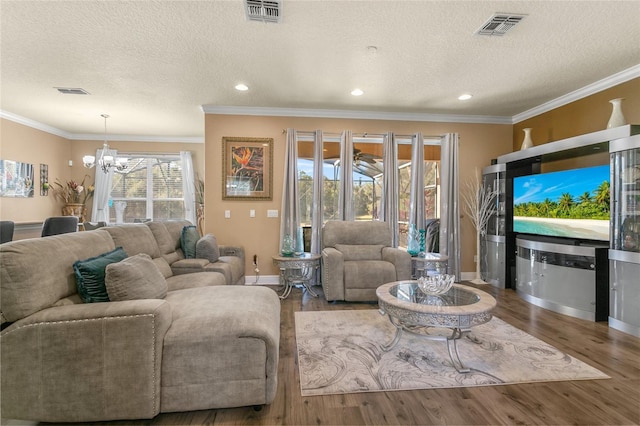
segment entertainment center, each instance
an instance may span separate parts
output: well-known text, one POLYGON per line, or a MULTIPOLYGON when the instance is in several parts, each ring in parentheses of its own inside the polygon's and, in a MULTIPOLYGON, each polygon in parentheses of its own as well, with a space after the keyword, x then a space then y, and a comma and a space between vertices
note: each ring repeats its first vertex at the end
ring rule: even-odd
POLYGON ((531 303, 563 314, 594 321, 608 320, 611 327, 640 337, 640 212, 640 125, 625 125, 541 145, 500 156, 493 165, 483 169, 483 185, 499 190, 495 214, 481 245, 482 278, 496 286, 515 289, 519 296, 531 303))

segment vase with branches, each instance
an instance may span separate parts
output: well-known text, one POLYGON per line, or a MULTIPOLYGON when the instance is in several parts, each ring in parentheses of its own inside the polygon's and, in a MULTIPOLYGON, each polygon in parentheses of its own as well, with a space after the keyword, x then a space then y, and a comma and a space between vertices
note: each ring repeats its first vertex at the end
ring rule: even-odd
POLYGON ((480 241, 482 236, 486 235, 487 227, 490 219, 496 212, 497 208, 496 204, 498 193, 496 189, 483 187, 477 167, 475 170, 474 177, 466 182, 462 192, 463 204, 464 209, 474 225, 476 232, 476 253, 477 257, 476 268, 476 277, 471 282, 475 284, 487 284, 481 276, 480 241))
POLYGON ((80 222, 84 222, 86 213, 86 204, 94 194, 95 188, 93 184, 85 184, 90 175, 85 175, 82 181, 78 182, 74 180, 70 180, 63 183, 57 177, 52 186, 49 186, 55 199, 59 200, 63 203, 62 212, 63 215, 69 215, 78 216, 80 222))

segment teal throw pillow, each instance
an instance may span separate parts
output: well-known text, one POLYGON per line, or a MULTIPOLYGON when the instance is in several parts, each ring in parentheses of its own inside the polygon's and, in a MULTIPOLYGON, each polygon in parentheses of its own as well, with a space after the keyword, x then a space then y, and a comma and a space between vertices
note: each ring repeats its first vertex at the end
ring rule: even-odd
POLYGON ((127 255, 122 247, 118 247, 112 251, 100 255, 89 259, 76 261, 73 265, 77 286, 77 291, 84 303, 108 302, 109 300, 105 284, 105 270, 107 265, 126 259, 127 255))
POLYGON ((185 258, 189 259, 196 258, 196 245, 200 237, 199 233, 196 226, 185 226, 182 231, 181 238, 181 246, 185 256, 185 258))

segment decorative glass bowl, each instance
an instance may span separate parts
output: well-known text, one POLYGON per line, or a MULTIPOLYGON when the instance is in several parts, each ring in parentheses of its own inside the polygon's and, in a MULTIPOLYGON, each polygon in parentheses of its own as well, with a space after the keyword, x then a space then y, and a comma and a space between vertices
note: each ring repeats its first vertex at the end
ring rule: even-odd
POLYGON ((441 274, 432 275, 421 277, 417 280, 418 282, 418 286, 422 292, 428 295, 440 295, 445 293, 451 288, 453 284, 455 279, 455 275, 441 274))

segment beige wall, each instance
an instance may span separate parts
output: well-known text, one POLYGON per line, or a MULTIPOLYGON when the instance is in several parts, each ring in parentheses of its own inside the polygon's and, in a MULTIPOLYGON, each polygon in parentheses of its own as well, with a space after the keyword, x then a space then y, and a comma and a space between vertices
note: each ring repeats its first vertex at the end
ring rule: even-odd
MULTIPOLYGON (((480 169, 490 164, 491 159, 512 151, 512 125, 502 125, 445 123, 426 123, 422 122, 282 117, 242 116, 207 114, 205 120, 206 184, 205 191, 205 230, 215 234, 221 244, 242 244, 246 250, 248 275, 252 275, 252 256, 257 254, 262 275, 274 275, 279 272, 272 266, 271 258, 278 252, 280 218, 266 218, 268 209, 281 209, 285 145, 285 136, 282 129, 291 128, 303 131, 321 129, 325 132, 340 132, 348 128, 356 133, 383 133, 389 131, 407 135, 420 131, 425 135, 439 135, 451 132, 460 134, 460 178, 462 183, 473 175, 475 166, 480 169), (222 140, 223 136, 261 137, 274 138, 274 153, 273 176, 274 192, 272 201, 222 201, 222 140), (231 218, 224 219, 224 210, 231 210, 231 218), (256 218, 249 218, 250 209, 256 209, 256 218)), ((468 272, 475 271, 473 256, 475 252, 475 232, 468 218, 462 217, 462 271, 468 272)))
MULTIPOLYGON (((42 222, 46 217, 61 215, 61 202, 55 200, 50 190, 48 196, 41 196, 39 188, 40 179, 39 169, 40 163, 49 165, 49 181, 53 182, 57 177, 63 182, 70 179, 81 181, 86 174, 90 175, 86 182, 94 182, 96 169, 85 169, 82 164, 82 156, 87 155, 95 155, 96 149, 102 148, 103 141, 68 140, 6 119, 0 119, 0 158, 31 163, 35 166, 35 193, 33 198, 12 198, 0 197, 0 219, 11 220, 19 224, 42 222), (73 166, 68 165, 69 160, 73 161, 73 166)), ((156 153, 187 151, 192 151, 195 172, 204 175, 204 144, 200 143, 133 142, 129 141, 114 141, 109 143, 110 147, 125 152, 139 152, 156 153)), ((88 218, 90 218, 90 205, 89 210, 88 218)))
MULTIPOLYGON (((640 125, 640 79, 636 79, 513 125, 466 124, 396 121, 217 115, 211 114, 205 115, 205 144, 194 144, 114 141, 109 143, 113 148, 128 152, 175 152, 186 150, 193 152, 195 170, 206 179, 206 231, 215 233, 222 244, 242 244, 247 252, 247 270, 252 271, 251 259, 254 253, 258 255, 262 274, 273 275, 278 272, 271 266, 271 256, 277 253, 280 220, 265 217, 268 209, 280 210, 285 136, 281 130, 291 127, 301 130, 321 129, 326 132, 340 132, 346 128, 356 132, 409 134, 420 131, 425 135, 438 135, 454 131, 460 135, 460 181, 464 182, 471 177, 476 167, 481 168, 489 164, 491 159, 519 148, 522 140, 522 128, 532 127, 535 145, 604 129, 611 111, 609 99, 624 97, 623 110, 628 122, 640 125), (222 150, 221 141, 223 136, 269 137, 274 139, 274 196, 272 201, 222 201, 222 150), (256 209, 256 218, 249 218, 249 209, 256 209), (231 210, 231 219, 224 219, 224 210, 231 210)), ((103 145, 101 141, 69 140, 7 120, 0 119, 0 158, 33 163, 36 169, 35 181, 39 185, 39 164, 49 164, 49 181, 56 178, 81 180, 86 172, 93 179, 95 169, 89 170, 82 168, 81 156, 92 153, 103 145), (74 162, 72 167, 67 166, 70 159, 74 162)), ((0 198, 0 218, 21 223, 40 222, 49 216, 60 214, 60 205, 51 196, 41 197, 38 187, 33 199, 0 198)), ((474 230, 470 221, 462 215, 462 272, 475 271, 473 259, 475 253, 474 230)))
POLYGON ((534 145, 538 145, 597 131, 606 129, 607 124, 612 110, 609 100, 617 98, 623 98, 622 107, 626 121, 630 124, 640 124, 640 77, 624 83, 531 118, 518 123, 513 126, 513 150, 519 150, 524 136, 522 129, 527 128, 532 128, 532 138, 534 145))
POLYGON ((60 214, 60 207, 51 196, 40 196, 40 164, 48 164, 49 178, 51 182, 57 177, 64 180, 74 177, 71 169, 68 165, 71 149, 70 140, 4 119, 0 119, 0 158, 4 160, 11 160, 29 163, 34 165, 34 181, 35 189, 33 198, 14 198, 0 197, 0 219, 5 220, 11 220, 17 223, 42 222, 44 218, 60 214))

